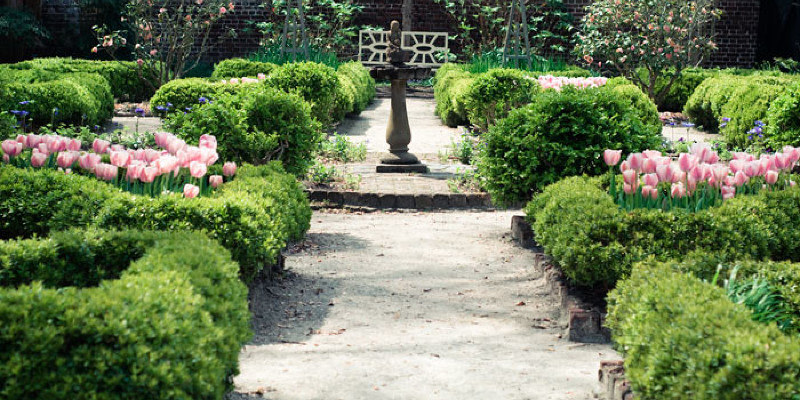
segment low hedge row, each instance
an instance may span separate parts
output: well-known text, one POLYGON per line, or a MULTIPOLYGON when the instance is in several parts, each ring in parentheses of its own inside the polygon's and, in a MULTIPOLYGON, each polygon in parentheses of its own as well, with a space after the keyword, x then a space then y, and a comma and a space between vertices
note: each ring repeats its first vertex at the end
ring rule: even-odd
POLYGON ((464 70, 463 66, 453 63, 446 63, 437 70, 434 77, 434 95, 436 103, 435 111, 445 125, 452 127, 468 123, 466 107, 466 97, 475 76, 464 70))
POLYGON ((477 157, 477 170, 493 200, 499 204, 509 204, 528 200, 536 192, 566 176, 585 174, 596 175, 607 171, 600 155, 605 148, 622 148, 626 151, 639 151, 657 146, 661 140, 661 124, 654 106, 636 87, 623 85, 584 89, 565 87, 561 92, 546 90, 533 97, 529 105, 512 111, 507 118, 501 120, 482 137, 483 146, 477 157), (650 106, 646 108, 634 106, 640 100, 650 106))
POLYGON ((241 347, 251 336, 246 287, 237 277, 238 265, 231 260, 229 252, 200 233, 187 232, 173 233, 129 231, 73 230, 53 234, 47 239, 0 241, 0 360, 0 397, 64 399, 79 398, 176 398, 219 399, 231 387, 230 380, 238 371, 238 355, 241 347))
POLYGON ((648 262, 636 266, 631 275, 609 294, 609 316, 607 322, 612 331, 617 348, 625 355, 626 376, 637 395, 645 399, 683 399, 689 397, 699 399, 794 399, 800 397, 800 343, 793 337, 785 335, 774 326, 753 322, 751 312, 744 306, 732 303, 723 290, 682 272, 677 272, 671 265, 648 262))
POLYGON ((93 73, 60 73, 38 70, 23 70, 5 69, 0 74, 4 76, 0 80, 0 111, 19 110, 28 112, 26 119, 32 119, 35 124, 40 125, 63 122, 77 124, 99 124, 112 117, 114 108, 114 99, 108 82, 101 75, 93 73))
POLYGON ((360 63, 354 61, 340 64, 337 70, 337 76, 341 79, 347 79, 352 83, 355 90, 353 108, 347 112, 359 113, 365 109, 370 102, 374 99, 376 92, 376 84, 374 80, 370 75, 369 70, 360 63))
POLYGON ((177 195, 166 195, 157 197, 135 196, 122 192, 92 178, 46 170, 29 170, 0 166, 0 231, 3 239, 19 237, 43 236, 75 227, 93 226, 106 229, 124 228, 171 231, 180 230, 201 230, 228 249, 240 266, 240 276, 245 283, 251 281, 262 268, 275 265, 280 250, 285 247, 288 240, 301 238, 309 226, 311 214, 308 202, 294 177, 285 173, 280 163, 271 163, 260 167, 244 166, 239 169, 239 176, 209 197, 185 199, 177 195))
MULTIPOLYGON (((110 85, 113 96, 118 99, 130 101, 142 101, 151 97, 153 93, 149 86, 139 78, 139 72, 137 64, 133 62, 101 61, 66 58, 37 58, 30 60, 8 65, 9 69, 24 71, 45 71, 58 74, 83 73, 96 73, 104 77, 110 85)), ((148 71, 143 71, 144 76, 148 75, 148 71)))
MULTIPOLYGON (((296 175, 303 175, 313 163, 314 155, 324 137, 321 127, 311 116, 312 107, 297 94, 289 93, 261 84, 245 84, 236 88, 234 94, 217 94, 213 99, 194 106, 191 112, 170 114, 164 125, 182 139, 195 142, 204 134, 215 135, 219 141, 217 151, 222 159, 239 163, 261 164, 273 160, 281 161, 287 171, 296 175)), ((197 87, 203 86, 186 82, 187 93, 191 93, 197 87)), ((176 89, 186 83, 173 85, 176 89)))
POLYGON ((744 259, 786 261, 800 261, 800 233, 793 228, 800 220, 800 189, 764 192, 751 196, 739 196, 725 202, 720 206, 693 213, 680 210, 668 212, 640 209, 629 213, 620 209, 606 192, 600 178, 571 177, 549 186, 526 206, 525 211, 534 228, 536 239, 553 258, 571 281, 582 286, 599 286, 613 287, 619 279, 630 274, 632 265, 651 256, 658 260, 679 260, 693 257, 699 252, 716 254, 720 262, 744 259))
POLYGON ((268 75, 279 66, 274 63, 253 61, 241 58, 232 58, 221 61, 215 65, 211 78, 216 80, 223 79, 248 77, 255 78, 260 74, 268 75))

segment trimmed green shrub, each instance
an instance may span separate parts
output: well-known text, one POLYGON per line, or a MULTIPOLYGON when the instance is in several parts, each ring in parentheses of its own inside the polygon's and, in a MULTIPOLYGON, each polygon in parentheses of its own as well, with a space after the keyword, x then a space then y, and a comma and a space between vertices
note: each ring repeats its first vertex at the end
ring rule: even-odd
POLYGON ((376 91, 375 87, 376 85, 374 80, 370 75, 369 70, 359 62, 354 61, 349 63, 340 64, 337 70, 337 75, 341 76, 343 75, 350 79, 355 88, 354 107, 352 111, 355 113, 359 113, 364 110, 369 103, 374 99, 376 91))
POLYGON ((271 74, 265 81, 267 87, 280 89, 284 91, 297 93, 311 105, 312 116, 326 126, 333 122, 333 107, 337 90, 338 80, 334 69, 328 66, 312 62, 295 63, 285 64, 271 74))
POLYGON ((340 74, 336 74, 338 82, 336 89, 336 92, 334 106, 332 113, 332 117, 334 121, 340 121, 345 118, 346 114, 352 112, 355 107, 355 99, 357 95, 357 91, 355 85, 347 75, 340 74))
POLYGON ((609 88, 624 98, 628 99, 631 105, 632 110, 638 113, 641 120, 647 125, 653 127, 653 129, 662 129, 662 123, 659 116, 658 110, 652 100, 638 87, 632 84, 618 84, 609 88))
POLYGON ((712 132, 717 132, 722 118, 722 108, 729 100, 735 90, 739 87, 741 78, 727 75, 720 75, 720 76, 709 78, 705 80, 699 85, 688 99, 684 108, 684 113, 697 125, 702 127, 706 130, 712 132))
POLYGON ((255 78, 260 74, 268 75, 273 71, 279 67, 275 64, 266 62, 261 62, 248 60, 241 58, 234 58, 221 61, 215 65, 211 78, 216 80, 220 79, 250 77, 255 78))
POLYGON ((75 227, 96 226, 107 229, 127 228, 165 231, 202 230, 229 250, 241 268, 240 275, 245 282, 252 280, 261 269, 275 264, 279 253, 289 239, 299 239, 308 228, 310 214, 308 203, 293 176, 285 173, 278 164, 258 167, 242 167, 243 175, 225 185, 211 197, 185 199, 177 195, 164 195, 154 198, 121 192, 93 178, 76 175, 66 175, 53 170, 29 170, 10 167, 0 167, 0 216, 3 238, 45 236, 57 231, 75 227))
POLYGON ((721 289, 682 273, 675 272, 667 266, 642 264, 634 268, 631 278, 621 282, 618 288, 609 294, 609 316, 606 322, 612 330, 616 347, 624 353, 626 374, 638 396, 647 399, 682 399, 688 396, 699 399, 787 399, 800 397, 800 344, 777 329, 751 320, 751 312, 743 306, 732 303, 721 289))
POLYGON ((56 234, 47 239, 0 242, 0 329, 0 345, 4 350, 0 355, 0 397, 65 399, 80 397, 134 399, 139 398, 182 398, 219 399, 230 387, 230 377, 238 373, 238 356, 241 346, 251 336, 246 288, 237 278, 237 267, 226 250, 200 233, 70 231, 56 234))
POLYGON ((800 80, 789 86, 784 92, 771 102, 766 117, 766 122, 765 135, 767 143, 774 149, 778 149, 786 145, 796 146, 800 146, 800 80))
POLYGON ((727 117, 731 119, 722 131, 728 144, 735 147, 744 148, 748 147, 748 131, 753 128, 755 121, 762 121, 766 118, 768 109, 773 100, 777 98, 791 81, 787 78, 763 76, 753 76, 744 79, 732 93, 728 101, 722 106, 721 117, 727 117))
POLYGON ((239 85, 226 85, 217 83, 201 78, 185 78, 171 81, 159 88, 150 100, 151 107, 162 106, 172 103, 171 111, 181 113, 188 110, 192 110, 201 104, 201 98, 205 98, 202 103, 217 99, 219 87, 230 87, 234 92, 239 85))
POLYGON ((509 112, 531 102, 531 100, 540 90, 539 84, 524 71, 513 69, 497 68, 480 75, 471 84, 465 99, 465 107, 470 122, 485 131, 498 120, 506 117, 509 112))
POLYGON ((500 121, 483 136, 484 147, 479 153, 477 160, 478 173, 483 177, 485 186, 496 203, 507 204, 528 200, 536 192, 566 176, 585 174, 597 175, 607 170, 600 154, 607 148, 622 149, 626 153, 652 148, 660 144, 660 125, 655 127, 642 121, 640 111, 632 109, 630 100, 616 92, 613 88, 600 88, 580 90, 572 87, 565 87, 562 91, 548 90, 536 96, 528 106, 512 111, 508 117, 500 121))
POLYGON ((472 84, 476 76, 464 70, 462 65, 451 63, 447 63, 438 69, 434 77, 435 82, 434 87, 434 95, 436 103, 436 107, 435 111, 445 125, 452 127, 468 123, 466 104, 467 95, 472 84))
POLYGON ((767 258, 777 261, 800 261, 800 234, 793 228, 800 220, 800 190, 792 189, 741 196, 726 201, 720 206, 693 213, 680 210, 668 212, 641 209, 628 213, 616 206, 601 185, 600 179, 568 178, 548 187, 528 204, 525 211, 534 228, 537 240, 572 281, 583 286, 601 285, 611 287, 616 281, 629 273, 633 264, 652 256, 661 261, 697 258, 697 252, 715 254, 706 263, 713 271, 719 263, 747 259, 759 260, 767 258))
MULTIPOLYGON (((139 78, 138 66, 135 62, 119 61, 101 61, 65 58, 37 58, 31 60, 9 65, 9 69, 37 71, 46 71, 57 74, 74 73, 97 73, 104 77, 108 82, 114 97, 122 100, 135 101, 143 101, 153 96, 153 91, 148 84, 139 78)), ((143 70, 143 75, 148 77, 148 70, 143 70)))

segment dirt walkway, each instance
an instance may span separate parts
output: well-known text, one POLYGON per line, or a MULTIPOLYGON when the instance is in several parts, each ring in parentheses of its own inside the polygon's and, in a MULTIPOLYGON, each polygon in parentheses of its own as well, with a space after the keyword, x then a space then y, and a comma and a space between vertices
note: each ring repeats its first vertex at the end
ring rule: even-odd
POLYGON ((256 336, 240 355, 241 373, 235 380, 237 392, 228 397, 232 399, 247 397, 243 393, 275 400, 346 399, 587 399, 596 388, 599 360, 619 358, 610 346, 574 344, 561 338, 562 329, 556 325, 557 309, 543 284, 544 280, 532 270, 533 253, 515 246, 507 236, 512 212, 449 212, 433 213, 314 214, 308 238, 287 258, 288 278, 251 288, 256 336))

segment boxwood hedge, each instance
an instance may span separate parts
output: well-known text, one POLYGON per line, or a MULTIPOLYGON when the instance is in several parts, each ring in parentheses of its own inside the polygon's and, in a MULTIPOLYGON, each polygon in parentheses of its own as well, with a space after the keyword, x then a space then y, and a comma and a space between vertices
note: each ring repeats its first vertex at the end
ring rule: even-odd
POLYGON ((241 347, 251 336, 246 288, 237 277, 238 268, 227 250, 200 233, 185 232, 175 233, 130 231, 72 230, 53 234, 47 239, 16 240, 0 242, 0 360, 0 397, 64 399, 79 398, 117 399, 171 398, 219 399, 230 386, 231 379, 238 371, 238 355, 241 347))
POLYGON ((636 266, 629 279, 623 280, 615 290, 609 294, 609 316, 607 321, 612 330, 616 346, 625 356, 626 375, 638 397, 646 399, 683 399, 689 397, 697 399, 792 399, 800 397, 800 343, 793 337, 785 335, 774 326, 754 322, 750 311, 742 305, 732 303, 723 290, 688 274, 677 272, 671 265, 648 262, 636 266))
POLYGON ((436 103, 436 107, 435 111, 445 125, 452 127, 468 123, 466 104, 466 97, 470 87, 476 76, 464 70, 463 66, 453 63, 447 63, 438 69, 434 77, 434 95, 436 103))
POLYGON ((263 268, 275 265, 280 250, 286 246, 288 240, 300 238, 308 228, 311 214, 308 202, 294 177, 285 173, 278 162, 258 167, 240 167, 242 175, 209 197, 185 199, 177 195, 166 195, 155 198, 133 195, 112 188, 92 178, 75 175, 68 175, 50 170, 28 170, 5 166, 0 168, 0 219, 4 238, 42 236, 76 227, 94 226, 109 229, 126 228, 170 231, 201 230, 228 249, 240 266, 240 276, 246 282, 251 281, 263 268))
POLYGON ((527 72, 515 69, 497 68, 479 75, 470 85, 465 97, 465 108, 469 121, 481 130, 485 131, 498 120, 506 117, 510 111, 518 108, 531 102, 533 98, 540 90, 539 84, 528 76, 527 72))
POLYGON ((239 78, 246 77, 256 78, 260 74, 268 75, 279 66, 272 63, 247 60, 242 58, 234 58, 223 60, 216 64, 211 79, 239 78))

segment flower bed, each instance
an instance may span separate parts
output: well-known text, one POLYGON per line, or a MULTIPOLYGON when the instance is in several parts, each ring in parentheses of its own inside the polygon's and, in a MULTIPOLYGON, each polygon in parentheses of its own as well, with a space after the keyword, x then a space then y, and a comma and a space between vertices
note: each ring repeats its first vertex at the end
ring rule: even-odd
POLYGON ((174 398, 219 399, 230 387, 230 378, 238 372, 239 349, 251 336, 245 286, 237 278, 238 267, 223 247, 199 233, 165 233, 130 231, 115 232, 90 230, 55 233, 50 238, 0 242, 0 335, 0 397, 66 399, 91 395, 100 398, 174 398))

